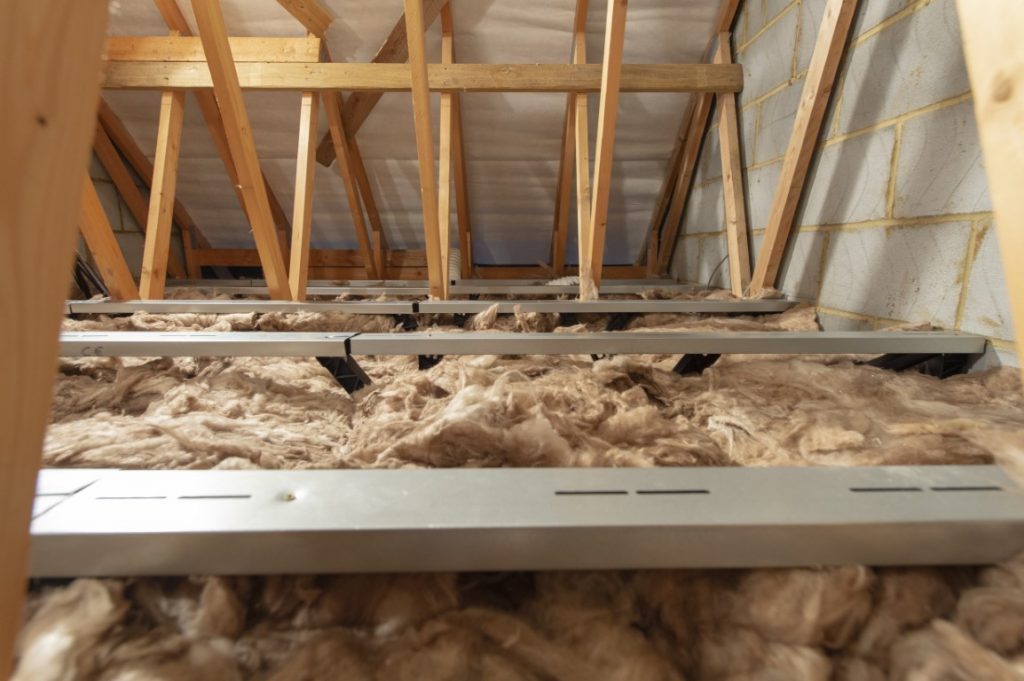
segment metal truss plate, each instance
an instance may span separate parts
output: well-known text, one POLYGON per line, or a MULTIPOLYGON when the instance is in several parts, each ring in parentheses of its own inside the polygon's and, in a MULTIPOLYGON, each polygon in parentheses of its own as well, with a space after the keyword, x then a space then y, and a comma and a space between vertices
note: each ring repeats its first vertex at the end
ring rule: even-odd
POLYGON ((490 332, 381 334, 373 333, 268 332, 65 332, 60 335, 60 356, 293 356, 398 355, 669 354, 897 354, 902 353, 979 354, 985 351, 985 338, 952 332, 672 332, 631 333, 615 332, 581 333, 502 333, 490 332))
POLYGON ((38 577, 141 575, 674 568, 724 568, 854 564, 885 565, 983 564, 1005 560, 1024 548, 1024 499, 1004 473, 992 466, 933 466, 925 467, 822 468, 498 469, 277 471, 125 471, 108 474, 32 521, 31 575, 38 577))

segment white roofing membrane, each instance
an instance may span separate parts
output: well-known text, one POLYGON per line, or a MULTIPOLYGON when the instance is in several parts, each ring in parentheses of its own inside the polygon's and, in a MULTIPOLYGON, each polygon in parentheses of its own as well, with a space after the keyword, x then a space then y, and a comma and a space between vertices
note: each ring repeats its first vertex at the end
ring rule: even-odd
MULTIPOLYGON (((461 95, 475 261, 479 264, 538 264, 549 260, 557 172, 566 96, 558 93, 466 93, 461 95)), ((631 264, 639 253, 689 95, 674 93, 624 93, 620 96, 605 261, 609 264, 631 264)), ((565 63, 569 61, 575 0, 453 0, 455 60, 468 63, 565 63)), ((385 93, 357 135, 391 249, 423 248, 418 169, 410 93, 385 93)), ((251 231, 193 98, 187 98, 177 193, 202 231, 216 247, 252 247, 251 231)), ((624 50, 625 63, 698 63, 711 36, 718 0, 650 0, 629 5, 624 50)), ((289 216, 294 194, 300 94, 296 92, 245 92, 245 98, 263 171, 289 216)), ((334 61, 369 62, 402 13, 402 0, 323 0, 335 19, 326 38, 334 61)), ((316 248, 357 248, 357 242, 338 170, 316 165, 312 242, 316 248)), ((222 0, 227 26, 232 36, 302 36, 306 31, 274 0, 222 0)), ((159 92, 105 91, 104 96, 144 150, 153 157, 159 108, 159 92)), ((109 35, 166 35, 167 29, 153 3, 146 0, 112 2, 109 35)), ((588 62, 601 63, 607 2, 592 0, 588 18, 588 62)), ((427 30, 427 60, 440 62, 440 21, 427 30)), ((597 124, 598 94, 591 94, 589 111, 592 155, 597 124)), ((439 94, 432 96, 435 156, 438 148, 439 94)), ((575 216, 572 210, 568 262, 576 263, 575 216)), ((195 30, 189 1, 178 2, 195 30)), ((326 117, 321 109, 319 138, 327 132, 326 117)), ((457 244, 453 215, 453 245, 457 244)))

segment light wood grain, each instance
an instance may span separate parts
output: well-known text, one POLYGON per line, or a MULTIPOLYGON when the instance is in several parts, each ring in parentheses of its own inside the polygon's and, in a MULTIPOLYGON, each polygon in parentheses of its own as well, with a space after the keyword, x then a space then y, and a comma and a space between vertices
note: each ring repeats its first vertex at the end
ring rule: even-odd
MULTIPOLYGON (((453 109, 453 93, 445 92, 440 95, 439 124, 440 128, 439 141, 438 184, 438 217, 442 275, 446 283, 450 281, 451 220, 452 196, 452 161, 453 153, 452 144, 454 120, 453 109)), ((441 22, 441 60, 443 64, 451 64, 453 60, 453 32, 452 19, 450 11, 442 11, 441 22)))
MULTIPOLYGON (((588 296, 593 292, 591 258, 592 231, 591 214, 590 169, 588 98, 586 93, 575 93, 574 98, 574 114, 576 189, 578 266, 581 280, 581 296, 588 296)), ((587 0, 583 0, 578 4, 574 25, 573 64, 579 66, 586 65, 587 58, 585 25, 588 6, 587 0)))
MULTIPOLYGON (((743 296, 751 278, 747 218, 745 204, 745 194, 738 122, 736 96, 730 93, 717 95, 718 130, 723 177, 724 207, 731 292, 738 297, 743 296)), ((731 63, 731 33, 720 33, 716 56, 716 63, 731 63)))
POLYGON ((982 8, 975 2, 957 0, 968 71, 974 95, 974 107, 995 216, 995 220, 1017 347, 1024 347, 1024 268, 1021 264, 1021 256, 1024 252, 1024 197, 1021 192, 1024 182, 1024 98, 1024 47, 1019 39, 1024 26, 1024 5, 1014 0, 993 0, 982 8))
POLYGON ((167 272, 167 265, 170 252, 173 215, 184 113, 184 92, 165 92, 161 98, 161 102, 154 165, 153 183, 150 196, 143 256, 140 277, 139 294, 142 299, 163 299, 167 272))
POLYGON ((612 168, 614 151, 623 54, 625 25, 628 4, 627 0, 609 0, 602 69, 602 85, 600 94, 591 213, 591 275, 595 287, 599 287, 601 282, 607 227, 612 168))
POLYGON ((695 96, 693 113, 689 120, 674 186, 660 241, 661 247, 658 258, 657 273, 667 272, 673 253, 677 247, 682 218, 699 157, 701 145, 709 119, 713 95, 702 93, 695 96))
POLYGON ((92 180, 85 173, 84 177, 79 219, 79 229, 100 275, 112 298, 122 300, 130 300, 139 298, 138 289, 123 254, 92 180))
MULTIPOLYGON (((431 297, 447 299, 447 283, 444 278, 441 262, 437 188, 435 173, 432 132, 430 117, 430 97, 424 39, 424 27, 422 11, 422 0, 404 0, 410 66, 405 71, 407 76, 411 76, 411 87, 422 205, 425 251, 426 249, 431 297)), ((371 65, 377 67, 385 65, 371 65)))
MULTIPOLYGON (((117 36, 107 38, 103 57, 109 61, 201 62, 207 61, 200 38, 184 35, 178 36, 117 36)), ((319 61, 321 40, 316 37, 290 38, 272 37, 229 37, 230 51, 235 62, 307 63, 319 61)))
POLYGON ((858 4, 858 0, 827 0, 797 111, 791 136, 784 159, 765 233, 752 276, 750 290, 755 295, 775 284, 811 163, 850 29, 858 4))
POLYGON ((297 19, 307 30, 320 38, 324 37, 333 20, 332 15, 316 0, 278 0, 279 4, 297 19))
MULTIPOLYGON (((426 82, 429 91, 495 92, 600 92, 602 64, 457 64, 429 64, 426 82)), ((238 78, 242 88, 248 90, 312 91, 335 90, 389 92, 409 92, 412 86, 409 67, 400 64, 352 63, 287 64, 254 63, 237 63, 238 78)), ((737 65, 690 64, 622 64, 620 92, 738 92, 742 87, 742 68, 737 65)), ((105 89, 167 90, 212 88, 210 72, 201 62, 106 62, 101 85, 105 89)))
POLYGON ((219 0, 192 0, 192 5, 208 60, 209 72, 222 116, 228 143, 257 248, 261 255, 263 274, 272 297, 283 300, 290 298, 286 268, 277 235, 248 117, 234 64, 231 60, 226 30, 219 0))
POLYGON ((296 301, 305 301, 308 276, 309 253, 312 225, 313 195, 315 172, 315 138, 317 133, 319 96, 315 93, 304 93, 300 105, 299 138, 297 152, 295 190, 292 224, 292 237, 289 272, 289 285, 292 299, 296 301))
POLYGON ((336 153, 339 161, 337 165, 344 187, 357 238, 369 277, 377 277, 377 261, 374 257, 373 250, 363 216, 359 190, 353 172, 353 166, 342 119, 341 110, 337 101, 338 95, 333 93, 324 93, 324 107, 327 113, 330 134, 336 147, 336 153))
MULTIPOLYGON (((381 92, 364 91, 354 93, 343 102, 344 112, 344 126, 352 140, 382 96, 381 92)), ((408 59, 408 46, 404 12, 397 20, 388 36, 371 61, 371 63, 405 63, 408 59)), ((423 7, 424 30, 429 29, 439 15, 441 7, 449 0, 425 0, 423 7)), ((333 145, 328 134, 322 138, 318 148, 317 159, 322 165, 329 166, 335 159, 333 145)))
MULTIPOLYGON (((222 117, 213 92, 209 90, 195 90, 194 94, 212 140, 225 168, 229 181, 244 212, 248 211, 246 205, 229 147, 222 117)), ((192 31, 175 0, 154 0, 167 27, 181 36, 192 36, 192 31)), ((264 184, 281 246, 283 259, 287 251, 287 243, 284 237, 289 226, 286 215, 263 172, 264 184)), ((176 220, 182 225, 180 204, 176 211, 176 220)), ((197 235, 197 240, 201 246, 209 246, 201 235, 197 235)), ((320 39, 306 38, 301 40, 316 40, 319 49, 320 39)))
POLYGON ((0 128, 0 293, 0 314, 6 325, 0 340, 0 528, 0 679, 10 676, 14 637, 22 622, 29 546, 28 529, 56 368, 57 342, 63 304, 70 286, 78 214, 98 98, 97 77, 106 25, 107 0, 37 0, 5 4, 0 30, 0 128))
MULTIPOLYGON (((97 124, 93 145, 94 153, 106 171, 141 232, 145 235, 149 209, 148 201, 138 186, 106 131, 101 124, 97 124)), ((170 275, 177 278, 186 278, 186 270, 177 254, 172 250, 169 254, 167 268, 170 275)), ((186 247, 186 258, 189 255, 186 247)))

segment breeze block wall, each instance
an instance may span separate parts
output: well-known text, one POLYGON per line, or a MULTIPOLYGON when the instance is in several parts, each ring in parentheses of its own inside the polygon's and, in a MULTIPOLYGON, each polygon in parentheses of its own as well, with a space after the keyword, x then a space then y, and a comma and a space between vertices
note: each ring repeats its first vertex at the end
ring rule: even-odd
MULTIPOLYGON (((987 336, 1004 362, 1015 363, 1009 304, 993 221, 954 0, 861 0, 849 44, 777 286, 791 297, 815 303, 826 329, 872 329, 904 322, 921 322, 987 336)), ((753 259, 760 246, 826 0, 746 0, 733 33, 734 54, 744 67, 745 86, 738 99, 753 259)), ((726 256, 720 154, 715 126, 705 140, 671 273, 681 280, 727 288, 728 267, 719 265, 726 256)))

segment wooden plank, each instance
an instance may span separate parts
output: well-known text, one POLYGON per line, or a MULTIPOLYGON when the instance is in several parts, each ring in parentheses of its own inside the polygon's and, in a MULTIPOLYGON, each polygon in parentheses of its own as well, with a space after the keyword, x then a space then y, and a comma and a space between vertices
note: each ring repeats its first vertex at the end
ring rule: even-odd
MULTIPOLYGON (((508 266, 492 266, 478 265, 476 269, 478 279, 546 279, 551 277, 552 273, 549 268, 542 266, 524 266, 520 265, 508 266)), ((644 267, 635 265, 607 265, 604 269, 604 276, 606 280, 621 279, 641 279, 646 277, 644 267)), ((565 276, 576 276, 580 273, 578 266, 568 265, 565 269, 565 276)))
MULTIPOLYGON (((558 182, 556 186, 555 207, 551 255, 551 266, 557 276, 563 276, 569 228, 569 210, 571 198, 574 155, 576 93, 569 93, 566 98, 566 105, 559 161, 558 182)), ((581 31, 585 32, 585 21, 588 4, 587 0, 577 0, 574 17, 574 54, 576 37, 581 31)))
MULTIPOLYGON (((195 90, 194 94, 211 137, 224 166, 230 183, 244 212, 247 211, 246 204, 230 150, 220 111, 213 93, 208 90, 195 90)), ((263 181, 282 252, 282 258, 286 260, 289 245, 287 241, 288 219, 275 194, 261 169, 263 181)), ((192 30, 177 4, 176 0, 154 0, 168 28, 182 36, 192 36, 192 30)), ((316 40, 318 50, 322 42, 316 38, 302 40, 316 40)), ((205 240, 201 238, 201 246, 209 246, 205 240)), ((178 212, 176 208, 176 220, 181 223, 178 212)))
MULTIPOLYGON (((447 282, 444 278, 441 261, 437 189, 435 175, 432 130, 430 119, 430 97, 424 39, 424 25, 422 11, 422 0, 404 0, 408 48, 410 67, 404 70, 407 77, 411 77, 413 112, 420 180, 420 187, 424 225, 424 240, 428 266, 431 297, 447 299, 447 282)), ((378 68, 391 66, 383 65, 363 65, 378 68)), ((450 68, 455 65, 441 65, 450 68)))
POLYGON ((591 215, 591 275, 594 287, 600 286, 607 228, 607 218, 615 140, 620 80, 622 65, 625 26, 628 0, 609 0, 602 70, 602 84, 600 98, 596 146, 591 215))
POLYGON ((551 266, 556 276, 562 276, 565 268, 565 255, 567 246, 569 227, 569 209, 571 200, 574 154, 575 124, 575 95, 571 94, 566 96, 566 107, 559 160, 558 180, 556 187, 551 256, 551 266))
MULTIPOLYGON (((718 94, 717 98, 718 128, 723 177, 724 203, 731 291, 736 297, 743 296, 751 278, 747 220, 745 204, 745 194, 738 122, 736 96, 732 94, 718 94)), ((719 33, 719 42, 716 54, 716 63, 731 63, 731 33, 719 33)))
POLYGON ((703 139, 710 115, 712 95, 703 93, 695 97, 693 114, 690 118, 676 179, 660 240, 660 248, 656 272, 665 273, 668 269, 672 255, 676 247, 683 213, 696 168, 703 139))
MULTIPOLYGON (((181 36, 117 36, 107 38, 103 58, 110 61, 195 62, 205 62, 206 58, 200 38, 181 34, 181 36)), ((229 45, 234 62, 314 63, 319 61, 321 40, 315 36, 296 38, 268 37, 229 37, 229 45)))
MULTIPOLYGON (((258 267, 260 263, 258 252, 254 249, 211 248, 207 249, 195 249, 196 257, 203 266, 258 267)), ((320 267, 345 267, 366 268, 366 261, 361 250, 345 249, 309 249, 308 264, 309 269, 320 267)), ((425 251, 415 251, 397 250, 388 252, 388 265, 405 268, 409 266, 425 267, 426 263, 425 251)))
POLYGON ((289 294, 286 268, 278 241, 252 134, 252 130, 234 65, 231 61, 222 11, 218 0, 192 0, 192 5, 208 60, 209 70, 218 104, 224 121, 224 128, 249 218, 257 248, 261 255, 263 273, 272 297, 276 299, 288 299, 289 294))
POLYGON ((307 30, 320 38, 324 37, 333 20, 332 15, 316 0, 278 0, 279 4, 299 21, 307 30))
MULTIPOLYGON (((439 112, 440 124, 438 174, 438 214, 442 276, 447 286, 450 279, 451 222, 452 194, 451 190, 453 153, 452 144, 454 122, 453 109, 453 99, 456 95, 450 92, 440 94, 440 107, 439 112)), ((441 59, 443 64, 451 64, 454 59, 452 18, 450 4, 446 4, 441 15, 441 59)))
MULTIPOLYGON (((574 96, 574 115, 576 182, 578 266, 581 276, 580 297, 585 298, 596 297, 597 293, 593 286, 591 261, 592 255, 592 239, 590 175, 589 123, 587 94, 578 91, 574 96)), ((574 29, 573 64, 579 66, 586 65, 586 33, 585 29, 588 6, 588 0, 578 0, 574 29)))
MULTIPOLYGON (((431 91, 491 92, 600 92, 602 64, 458 64, 429 64, 426 70, 426 86, 431 91)), ((412 86, 409 67, 399 64, 351 63, 280 64, 262 62, 237 64, 239 86, 248 90, 313 91, 336 90, 390 92, 409 92, 412 86)), ((742 89, 742 68, 737 65, 691 64, 622 64, 620 92, 737 92, 742 89)), ((106 62, 100 86, 107 89, 199 89, 212 87, 211 75, 204 64, 192 62, 106 62)))
POLYGON ((339 95, 332 92, 324 94, 324 106, 328 116, 329 130, 336 149, 338 172, 342 179, 356 235, 368 274, 371 278, 377 276, 377 269, 373 253, 373 249, 363 216, 359 190, 353 172, 353 166, 342 120, 341 111, 337 102, 339 95))
POLYGON ((793 130, 783 163, 765 233, 752 277, 750 290, 755 296, 766 288, 774 286, 806 181, 807 175, 843 54, 850 27, 858 5, 858 0, 828 0, 826 6, 795 118, 793 130))
MULTIPOLYGON (((658 261, 659 245, 664 245, 663 240, 659 244, 662 227, 668 210, 673 188, 677 180, 683 156, 683 150, 686 140, 686 134, 695 111, 697 102, 691 97, 691 102, 684 113, 668 164, 667 169, 649 225, 645 246, 639 258, 640 262, 646 262, 649 274, 654 274, 658 269, 658 261)), ((702 62, 708 62, 718 34, 730 31, 743 0, 722 0, 716 17, 715 28, 707 43, 702 62)))
POLYGON ((29 550, 28 530, 35 491, 35 483, 56 375, 57 340, 63 304, 70 286, 81 180, 87 167, 98 93, 96 78, 106 26, 107 3, 102 0, 83 1, 37 0, 5 3, 0 29, 0 126, 0 312, 6 327, 0 339, 0 524, 0 662, 0 679, 11 676, 14 641, 27 613, 23 610, 29 550))
POLYGON ((153 184, 150 197, 144 249, 140 277, 139 295, 144 299, 163 299, 167 270, 167 264, 170 251, 173 214, 184 111, 184 92, 164 92, 161 98, 161 103, 154 163, 153 184))
MULTIPOLYGON (((387 278, 388 248, 380 216, 357 141, 354 137, 349 136, 347 142, 348 151, 351 162, 351 172, 356 181, 367 217, 370 224, 375 266, 378 278, 387 278)), ((342 118, 344 126, 344 116, 342 118)))
MULTIPOLYGON (((352 140, 381 97, 382 92, 354 92, 344 103, 344 126, 352 140)), ((405 63, 408 59, 408 49, 405 17, 403 13, 398 19, 388 36, 370 63, 405 63)), ((424 0, 423 8, 424 26, 425 30, 430 27, 437 18, 441 8, 449 0, 424 0)), ((333 146, 329 133, 322 138, 318 148, 317 161, 328 167, 335 159, 333 146)))
POLYGON ((303 93, 301 104, 296 169, 295 193, 292 223, 292 234, 291 257, 289 272, 289 282, 292 299, 296 301, 305 300, 308 277, 309 251, 312 226, 312 210, 315 168, 315 139, 318 123, 318 95, 314 93, 303 93))
POLYGON ((981 8, 975 3, 957 0, 968 71, 974 95, 974 107, 994 211, 998 238, 1018 349, 1024 346, 1024 270, 1019 262, 1024 249, 1024 200, 1020 192, 1024 182, 1024 109, 1024 54, 1019 35, 1024 26, 1024 5, 1014 0, 995 0, 981 8))
POLYGON ((113 298, 127 300, 137 299, 139 294, 135 283, 92 181, 85 172, 79 214, 79 229, 97 267, 100 276, 113 298))
MULTIPOLYGON (((109 136, 101 124, 97 124, 93 145, 93 149, 98 159, 113 182, 115 187, 142 233, 146 234, 146 225, 148 218, 148 201, 142 193, 109 136)), ((176 278, 186 278, 186 271, 176 253, 170 251, 167 266, 169 274, 176 278)))
MULTIPOLYGON (((102 127, 118 150, 124 157, 135 172, 143 181, 147 187, 151 187, 153 179, 153 165, 134 140, 123 123, 102 99, 99 106, 99 116, 102 127)), ((209 247, 209 242, 197 227, 180 200, 176 200, 174 211, 175 220, 185 233, 191 234, 195 240, 198 247, 209 247)), ((190 273, 190 277, 195 276, 190 273)))
POLYGON ((459 94, 455 93, 453 101, 453 129, 452 134, 453 156, 453 167, 459 240, 461 278, 469 278, 473 276, 473 254, 472 231, 469 203, 468 185, 463 132, 461 98, 459 94))

